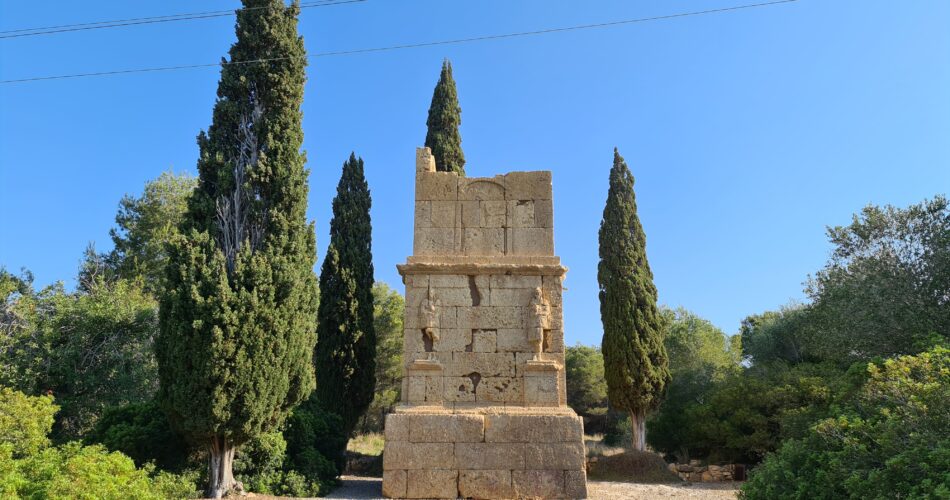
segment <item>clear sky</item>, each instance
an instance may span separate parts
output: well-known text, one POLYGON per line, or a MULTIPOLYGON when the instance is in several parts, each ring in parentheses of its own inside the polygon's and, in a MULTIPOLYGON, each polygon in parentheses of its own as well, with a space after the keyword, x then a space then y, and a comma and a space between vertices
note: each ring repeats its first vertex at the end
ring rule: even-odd
MULTIPOLYGON (((372 196, 376 277, 402 290, 395 268, 411 251, 414 151, 424 140, 426 114, 442 58, 452 59, 463 113, 462 135, 469 176, 485 176, 512 170, 553 170, 557 252, 568 267, 565 317, 567 342, 599 343, 601 335, 596 282, 597 238, 614 146, 619 147, 636 177, 636 193, 661 304, 687 307, 732 334, 743 317, 802 299, 802 282, 829 257, 825 226, 845 223, 866 203, 905 205, 948 191, 950 172, 950 2, 943 0, 801 0, 788 4, 608 28, 476 43, 312 59, 304 104, 305 147, 311 168, 309 216, 317 222, 319 257, 326 251, 331 202, 342 164, 352 149, 364 158, 372 196)), ((217 68, 0 85, 0 266, 32 269, 40 286, 62 279, 71 287, 84 246, 93 240, 102 252, 111 248, 108 232, 123 193, 140 193, 145 182, 168 170, 195 172, 196 133, 209 125, 218 77, 217 68)), ((370 0, 360 3, 304 10, 299 25, 309 53, 392 45, 655 16, 738 5, 744 0, 489 0, 370 0)), ((217 62, 234 40, 233 17, 0 40, 0 79, 217 62)), ((237 0, 53 1, 0 3, 0 30, 233 8, 237 0)))

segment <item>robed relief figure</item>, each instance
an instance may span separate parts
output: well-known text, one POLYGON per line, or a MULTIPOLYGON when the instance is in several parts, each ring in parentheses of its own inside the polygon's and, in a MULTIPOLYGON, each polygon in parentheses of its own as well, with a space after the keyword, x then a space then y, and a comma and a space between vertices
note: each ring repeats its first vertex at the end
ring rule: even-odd
POLYGON ((550 306, 547 300, 543 296, 542 288, 538 287, 534 291, 529 307, 530 316, 530 324, 528 330, 528 340, 535 352, 535 359, 540 359, 540 355, 543 350, 544 331, 550 329, 550 306))

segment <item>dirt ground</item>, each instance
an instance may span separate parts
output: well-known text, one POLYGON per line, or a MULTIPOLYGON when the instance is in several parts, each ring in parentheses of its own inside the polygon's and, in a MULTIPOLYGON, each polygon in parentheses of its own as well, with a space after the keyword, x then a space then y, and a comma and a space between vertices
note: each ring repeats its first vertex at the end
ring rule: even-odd
MULTIPOLYGON (((710 483, 686 485, 672 484, 642 484, 596 481, 588 481, 589 498, 593 500, 608 499, 701 499, 735 499, 737 486, 731 483, 710 483)), ((348 476, 343 476, 343 485, 325 498, 334 499, 361 500, 381 498, 381 479, 375 478, 348 476)))

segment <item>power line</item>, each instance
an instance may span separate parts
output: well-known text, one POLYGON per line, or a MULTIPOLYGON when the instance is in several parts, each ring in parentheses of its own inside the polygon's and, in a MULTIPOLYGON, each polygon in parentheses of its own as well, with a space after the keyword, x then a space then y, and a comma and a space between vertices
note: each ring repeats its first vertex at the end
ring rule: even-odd
MULTIPOLYGON (((0 39, 14 38, 32 36, 118 27, 173 22, 180 21, 212 18, 230 16, 239 11, 253 11, 266 9, 271 7, 250 7, 238 9, 200 12, 168 15, 93 22, 84 23, 0 31, 0 39)), ((319 1, 301 3, 300 8, 322 7, 362 2, 367 0, 317 0, 319 1)))
MULTIPOLYGON (((539 30, 480 36, 474 37, 379 47, 325 52, 310 54, 307 58, 313 58, 350 55, 406 49, 475 42, 536 35, 606 27, 695 16, 729 12, 796 2, 797 0, 777 0, 768 2, 751 4, 649 17, 539 30)), ((85 77, 106 76, 124 74, 168 71, 221 66, 226 65, 239 65, 271 62, 291 59, 291 57, 276 57, 252 60, 211 63, 121 70, 25 78, 0 81, 0 84, 8 84, 47 80, 68 79, 85 77)))

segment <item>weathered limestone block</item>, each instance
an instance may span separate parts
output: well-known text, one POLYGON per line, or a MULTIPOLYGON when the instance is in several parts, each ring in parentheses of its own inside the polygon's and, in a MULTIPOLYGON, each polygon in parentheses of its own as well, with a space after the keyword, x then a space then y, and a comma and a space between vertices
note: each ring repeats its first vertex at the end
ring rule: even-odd
POLYGON ((432 202, 427 200, 423 201, 416 201, 415 206, 414 219, 416 228, 426 228, 433 227, 431 218, 432 202))
MULTIPOLYGON (((502 200, 497 201, 482 201, 478 202, 479 218, 478 226, 488 228, 500 228, 506 226, 507 214, 507 202, 502 200)), ((475 227, 473 226, 465 226, 468 227, 475 227)))
POLYGON ((486 442, 563 443, 583 443, 583 423, 580 417, 564 415, 531 415, 509 414, 486 415, 484 436, 486 442))
POLYGON ((447 377, 444 378, 444 401, 448 403, 463 402, 475 402, 476 398, 475 387, 473 377, 447 377))
POLYGON ((554 251, 553 228, 525 227, 517 228, 513 228, 512 245, 513 255, 552 255, 554 251))
POLYGON ((498 469, 525 469, 525 445, 520 443, 456 443, 455 448, 455 466, 459 469, 476 470, 485 469, 489 470, 498 469))
POLYGON ((423 227, 415 229, 414 246, 414 255, 442 255, 453 252, 455 247, 455 230, 451 228, 444 228, 423 227))
POLYGON ((458 199, 458 191, 459 179, 456 173, 449 172, 433 172, 417 176, 416 183, 416 200, 449 200, 453 201, 458 199))
POLYGON ((458 492, 457 482, 458 478, 458 471, 454 470, 429 469, 427 470, 411 470, 407 471, 407 498, 418 498, 422 499, 437 498, 457 498, 458 492))
POLYGON ((453 362, 445 368, 445 375, 450 377, 461 376, 467 376, 472 373, 478 373, 480 378, 497 377, 515 377, 515 357, 509 353, 454 352, 453 357, 453 362))
POLYGON ((457 274, 441 274, 439 275, 432 275, 429 279, 429 284, 434 288, 468 288, 469 286, 468 276, 457 274))
POLYGON ((506 199, 511 200, 548 199, 552 199, 552 179, 551 172, 547 171, 534 171, 532 172, 511 172, 505 175, 505 191, 506 199))
POLYGON ((473 327, 494 329, 513 328, 523 328, 525 321, 523 307, 500 306, 490 306, 473 308, 473 327))
POLYGON ((507 227, 518 228, 527 228, 538 227, 535 218, 535 204, 534 200, 510 200, 508 203, 508 222, 507 227))
POLYGON ((476 390, 476 401, 481 402, 508 403, 520 403, 524 400, 523 379, 514 377, 489 377, 482 379, 476 390))
POLYGON ((440 340, 433 343, 433 348, 435 352, 450 352, 465 351, 467 346, 472 345, 472 330, 453 328, 448 329, 442 328, 440 340))
POLYGON ((386 416, 384 428, 385 432, 385 442, 409 441, 409 425, 410 415, 393 413, 386 416))
POLYGON ((501 288, 524 288, 533 289, 542 285, 542 277, 529 275, 497 275, 490 275, 490 285, 492 289, 501 288))
POLYGON ((578 442, 568 443, 525 443, 525 468, 530 469, 564 469, 579 470, 585 467, 585 450, 583 444, 578 442))
POLYGON ((526 306, 530 301, 534 292, 535 288, 494 288, 490 290, 490 305, 495 306, 526 306))
POLYGON ((564 475, 562 470, 512 470, 512 483, 515 493, 518 498, 565 498, 564 485, 564 475))
POLYGON ((484 499, 491 499, 514 498, 515 494, 512 484, 510 470, 461 470, 459 474, 459 496, 463 498, 484 499))
POLYGON ((460 178, 458 184, 458 199, 463 200, 506 200, 505 176, 497 176, 493 178, 460 178))
POLYGON ((534 202, 534 221, 536 227, 549 228, 554 228, 553 219, 553 202, 549 199, 545 200, 537 199, 534 202))
MULTIPOLYGON (((454 443, 435 443, 387 442, 383 456, 383 470, 404 469, 428 469, 443 468, 454 463, 454 443)), ((523 450, 521 459, 523 460, 523 450)))
POLYGON ((438 228, 454 228, 456 225, 456 201, 452 200, 438 200, 430 202, 430 216, 431 226, 438 228))
POLYGON ((471 330, 472 341, 473 352, 495 352, 497 343, 497 330, 481 329, 477 329, 472 331, 471 330))
POLYGON ((385 497, 394 498, 405 498, 407 493, 407 472, 404 470, 387 470, 383 472, 382 492, 385 497))
POLYGON ((496 228, 487 227, 481 228, 477 227, 471 228, 466 227, 463 231, 462 236, 462 248, 464 255, 483 256, 496 256, 505 254, 505 233, 504 229, 500 227, 496 228))
POLYGON ((499 352, 529 352, 531 348, 524 329, 498 329, 496 337, 496 350, 499 352))
POLYGON ((584 468, 579 469, 581 470, 566 470, 564 473, 564 479, 565 483, 564 488, 565 497, 574 499, 585 498, 587 497, 586 479, 586 472, 584 468))
POLYGON ((438 414, 411 415, 409 427, 409 441, 417 443, 458 442, 481 442, 484 438, 484 417, 480 415, 438 414))

